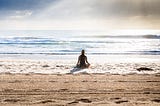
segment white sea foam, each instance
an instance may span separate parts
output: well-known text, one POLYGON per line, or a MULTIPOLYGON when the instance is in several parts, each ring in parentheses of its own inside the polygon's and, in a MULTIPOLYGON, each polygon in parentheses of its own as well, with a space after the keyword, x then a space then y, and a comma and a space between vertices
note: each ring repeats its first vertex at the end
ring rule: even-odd
POLYGON ((160 73, 160 63, 159 58, 160 57, 151 55, 149 56, 140 56, 136 55, 130 56, 123 55, 119 56, 111 55, 113 56, 105 55, 101 56, 95 55, 88 55, 88 60, 91 64, 91 67, 87 69, 81 69, 75 68, 75 66, 77 61, 77 57, 76 55, 70 56, 72 55, 66 55, 60 56, 62 55, 56 55, 56 56, 49 59, 27 59, 29 58, 25 59, 8 59, 6 58, 1 60, 0 65, 0 73, 19 73, 26 74, 30 73, 30 74, 34 73, 49 74, 64 74, 71 73, 69 74, 86 73, 96 73, 118 74, 153 74, 160 73), (153 70, 140 70, 140 71, 137 69, 142 67, 144 67, 152 69, 153 70))

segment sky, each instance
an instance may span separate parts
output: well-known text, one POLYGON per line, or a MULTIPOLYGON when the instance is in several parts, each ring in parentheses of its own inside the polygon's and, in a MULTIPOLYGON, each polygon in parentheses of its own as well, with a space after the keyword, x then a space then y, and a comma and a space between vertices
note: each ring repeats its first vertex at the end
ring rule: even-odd
POLYGON ((159 30, 160 28, 160 0, 0 0, 0 29, 3 30, 14 29, 19 30, 75 30, 101 30, 126 29, 130 30, 131 29, 137 29, 148 30, 146 29, 159 30))

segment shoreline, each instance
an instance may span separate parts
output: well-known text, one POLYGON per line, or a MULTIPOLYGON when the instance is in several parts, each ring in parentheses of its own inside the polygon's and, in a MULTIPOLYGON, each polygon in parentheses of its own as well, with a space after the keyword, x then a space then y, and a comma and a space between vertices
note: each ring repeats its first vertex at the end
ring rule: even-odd
POLYGON ((27 59, 23 58, 23 59, 2 58, 0 61, 0 73, 25 73, 29 73, 54 74, 74 74, 83 73, 88 74, 92 73, 107 74, 153 74, 160 73, 160 65, 159 58, 156 56, 131 56, 125 56, 123 55, 119 57, 120 56, 108 56, 104 55, 96 56, 87 55, 89 63, 91 64, 91 67, 87 69, 79 69, 75 68, 77 62, 78 56, 76 55, 72 56, 56 56, 51 59, 45 59, 41 58, 37 59, 27 59), (141 70, 138 69, 141 68, 148 68, 151 70, 145 70, 147 69, 141 70))
MULTIPOLYGON (((76 60, 77 62, 77 59, 80 54, 71 55, 73 54, 67 55, 55 55, 39 54, 0 54, 0 58, 3 59, 8 60, 6 59, 10 60, 8 59, 12 60, 10 59, 17 60, 17 59, 22 60, 24 59, 27 60, 25 59, 30 60, 68 60, 66 59, 72 60, 76 60)), ((128 60, 136 61, 138 59, 148 59, 146 60, 142 60, 143 62, 146 61, 146 62, 149 61, 157 61, 159 62, 160 55, 154 55, 144 54, 146 55, 138 54, 125 54, 127 55, 119 54, 118 55, 116 54, 117 55, 111 54, 105 54, 97 55, 93 55, 89 54, 91 55, 86 54, 86 56, 90 59, 99 60, 103 62, 104 60, 105 59, 110 61, 114 60, 112 61, 116 60, 117 62, 120 58, 121 61, 123 59, 124 61, 127 57, 128 60)))

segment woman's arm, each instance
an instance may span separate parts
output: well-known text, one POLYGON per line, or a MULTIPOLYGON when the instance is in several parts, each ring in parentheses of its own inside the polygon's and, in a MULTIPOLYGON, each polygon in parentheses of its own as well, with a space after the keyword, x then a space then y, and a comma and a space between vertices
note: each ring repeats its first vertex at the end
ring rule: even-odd
POLYGON ((87 59, 87 55, 86 57, 86 63, 89 64, 90 64, 87 59))
POLYGON ((79 65, 80 61, 80 57, 79 55, 77 65, 79 65))

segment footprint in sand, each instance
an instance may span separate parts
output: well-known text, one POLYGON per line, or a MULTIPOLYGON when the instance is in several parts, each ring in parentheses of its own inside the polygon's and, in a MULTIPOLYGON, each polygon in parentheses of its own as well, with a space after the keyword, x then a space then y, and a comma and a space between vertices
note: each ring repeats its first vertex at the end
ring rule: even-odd
POLYGON ((136 69, 139 71, 153 71, 153 69, 145 67, 141 67, 136 69))
POLYGON ((80 82, 89 82, 87 80, 83 80, 80 82))
POLYGON ((14 91, 14 89, 4 89, 3 92, 10 92, 14 91))
POLYGON ((5 102, 11 102, 12 103, 25 101, 26 100, 16 99, 6 99, 2 101, 5 102))
POLYGON ((110 100, 117 100, 122 99, 118 97, 114 97, 116 98, 110 98, 110 100))
POLYGON ((124 89, 115 89, 115 91, 120 91, 118 92, 125 91, 125 89, 124 89))
POLYGON ((68 89, 67 89, 63 88, 65 89, 60 89, 60 91, 68 91, 68 89))
POLYGON ((10 81, 7 83, 19 83, 23 81, 18 80, 13 80, 15 81, 10 81))
POLYGON ((91 103, 92 101, 88 99, 77 99, 74 101, 67 104, 72 104, 81 102, 86 103, 91 103))
POLYGON ((120 101, 115 101, 116 104, 120 104, 126 102, 130 102, 127 100, 118 100, 120 101))
POLYGON ((36 102, 36 104, 43 104, 55 102, 56 101, 50 100, 44 100, 36 102))
POLYGON ((51 67, 48 65, 43 65, 42 67, 46 68, 47 67, 51 67))
POLYGON ((155 99, 151 100, 151 101, 155 102, 160 103, 160 99, 155 99))
POLYGON ((42 89, 31 89, 30 91, 35 92, 39 92, 44 90, 42 89))
POLYGON ((109 99, 113 101, 117 104, 120 104, 126 102, 130 102, 127 100, 120 100, 123 98, 118 97, 114 97, 116 98, 111 98, 109 99))
POLYGON ((52 81, 48 81, 54 83, 54 82, 58 82, 57 81, 51 80, 52 81))

